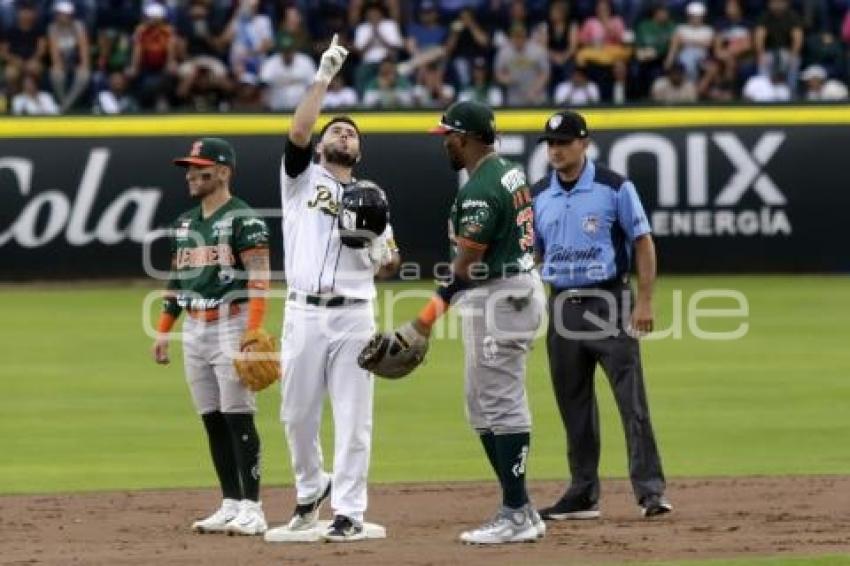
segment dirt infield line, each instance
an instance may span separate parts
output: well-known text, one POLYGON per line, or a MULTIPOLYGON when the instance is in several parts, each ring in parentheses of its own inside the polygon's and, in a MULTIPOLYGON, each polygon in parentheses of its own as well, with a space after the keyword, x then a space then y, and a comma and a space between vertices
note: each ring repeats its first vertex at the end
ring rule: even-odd
MULTIPOLYGON (((174 565, 346 564, 431 565, 574 564, 791 555, 850 554, 850 476, 798 476, 670 480, 669 495, 676 508, 673 514, 656 520, 641 519, 626 481, 605 481, 601 503, 603 518, 597 521, 550 523, 546 538, 538 543, 484 548, 463 546, 455 540, 461 530, 476 525, 493 513, 498 502, 495 486, 472 483, 375 485, 370 490, 369 520, 386 525, 389 539, 340 545, 324 544, 267 544, 261 540, 189 533, 188 524, 217 505, 217 492, 208 489, 90 493, 0 497, 0 564, 174 565)), ((288 518, 294 501, 291 488, 268 488, 264 490, 264 507, 270 523, 277 526, 288 518)), ((563 486, 552 482, 533 483, 533 496, 538 504, 547 504, 558 496, 563 486)))

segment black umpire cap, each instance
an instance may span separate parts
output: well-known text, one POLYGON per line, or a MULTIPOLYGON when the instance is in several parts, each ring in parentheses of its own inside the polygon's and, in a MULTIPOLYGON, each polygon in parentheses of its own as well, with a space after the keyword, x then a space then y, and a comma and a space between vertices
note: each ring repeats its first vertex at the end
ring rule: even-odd
POLYGON ((581 139, 589 137, 589 132, 584 117, 579 113, 569 110, 564 110, 553 115, 547 120, 543 135, 539 137, 538 141, 560 140, 570 142, 576 139, 581 139))

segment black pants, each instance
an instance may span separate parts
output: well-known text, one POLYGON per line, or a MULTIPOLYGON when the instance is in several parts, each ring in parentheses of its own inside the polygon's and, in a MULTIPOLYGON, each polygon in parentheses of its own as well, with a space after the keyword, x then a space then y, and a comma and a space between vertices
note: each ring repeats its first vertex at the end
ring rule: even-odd
POLYGON ((646 495, 664 493, 665 481, 651 423, 645 389, 638 341, 623 331, 623 311, 631 306, 633 294, 627 284, 616 284, 605 289, 612 302, 600 297, 581 296, 569 291, 552 292, 549 301, 549 325, 547 337, 547 348, 553 389, 567 435, 567 450, 571 479, 570 494, 587 497, 595 503, 599 497, 599 480, 600 440, 599 417, 594 385, 594 373, 598 362, 602 366, 612 387, 625 432, 628 450, 629 474, 638 503, 646 495), (585 315, 608 321, 604 324, 587 319, 585 315))

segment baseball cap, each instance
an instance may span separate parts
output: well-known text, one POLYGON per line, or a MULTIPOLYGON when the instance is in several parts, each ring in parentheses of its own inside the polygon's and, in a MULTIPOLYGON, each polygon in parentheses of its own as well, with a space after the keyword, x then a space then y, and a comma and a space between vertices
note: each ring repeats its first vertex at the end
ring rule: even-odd
POLYGON ((65 0, 61 0, 55 3, 53 8, 54 12, 63 14, 72 15, 75 13, 75 8, 73 3, 69 1, 65 0))
POLYGON ((828 77, 826 69, 822 66, 817 64, 812 64, 803 71, 801 76, 802 80, 807 81, 813 79, 817 79, 824 80, 828 77))
POLYGON ((492 143, 495 139, 495 118, 492 110, 484 104, 472 101, 461 101, 451 105, 442 116, 439 125, 428 131, 433 134, 446 134, 450 132, 458 132, 478 135, 486 143, 492 143))
POLYGON ((691 2, 687 4, 686 11, 687 16, 704 16, 706 13, 706 8, 704 4, 700 2, 691 2))
POLYGON ((589 132, 584 117, 579 113, 569 110, 565 110, 552 115, 547 121, 544 130, 544 134, 539 137, 538 141, 560 140, 571 141, 578 138, 588 138, 589 132))
POLYGON ((145 17, 152 19, 164 19, 166 16, 166 10, 164 6, 156 2, 152 2, 145 5, 143 9, 143 13, 145 17))
POLYGON ((226 141, 220 138, 207 137, 199 139, 192 144, 189 156, 174 159, 173 163, 180 166, 186 167, 190 165, 207 166, 218 164, 235 167, 235 153, 231 145, 226 141))

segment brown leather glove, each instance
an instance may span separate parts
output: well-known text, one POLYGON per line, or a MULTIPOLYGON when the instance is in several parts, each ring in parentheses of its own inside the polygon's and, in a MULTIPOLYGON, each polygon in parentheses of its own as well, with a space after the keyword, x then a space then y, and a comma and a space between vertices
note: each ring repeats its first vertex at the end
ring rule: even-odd
POLYGON ((234 357, 234 366, 240 380, 244 386, 255 392, 262 390, 281 378, 281 368, 277 340, 262 328, 246 331, 242 339, 240 347, 240 353, 234 357))

